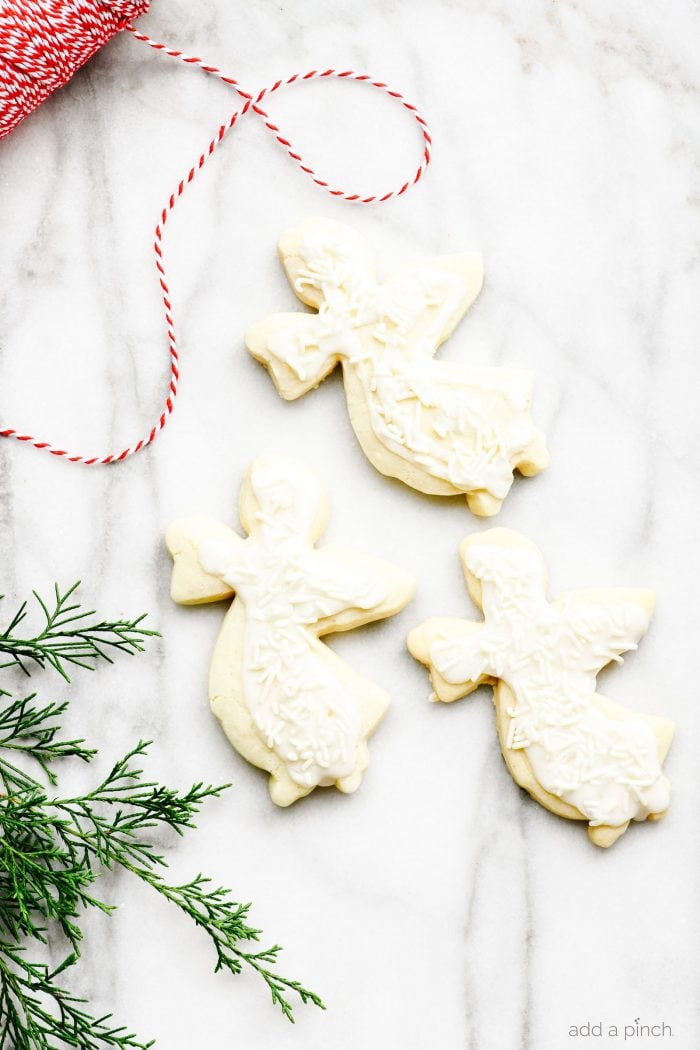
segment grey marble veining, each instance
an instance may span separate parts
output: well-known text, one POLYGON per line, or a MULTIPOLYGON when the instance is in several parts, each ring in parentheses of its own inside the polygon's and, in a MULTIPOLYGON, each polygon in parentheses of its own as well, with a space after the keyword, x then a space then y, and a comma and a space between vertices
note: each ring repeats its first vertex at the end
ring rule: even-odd
MULTIPOLYGON (((147 655, 75 681, 72 723, 101 748, 103 764, 141 736, 153 738, 152 771, 179 785, 200 778, 235 784, 182 843, 163 842, 177 877, 203 869, 254 904, 253 921, 286 946, 282 968, 324 994, 327 1013, 300 1008, 295 1029, 276 1016, 255 979, 213 976, 210 946, 184 920, 125 877, 109 878, 109 897, 124 905, 112 920, 95 919, 76 981, 95 1003, 169 1050, 238 1046, 266 1050, 567 1050, 578 1046, 694 1048, 700 1040, 697 994, 700 960, 697 685, 700 482, 699 364, 700 16, 692 0, 643 5, 632 0, 407 2, 206 4, 156 0, 141 25, 154 36, 219 64, 252 88, 307 68, 347 66, 379 75, 418 103, 431 125, 436 153, 427 177, 404 198, 376 208, 358 208, 326 198, 301 176, 253 119, 238 127, 174 215, 165 243, 184 372, 177 413, 153 449, 115 468, 81 470, 6 441, 0 444, 0 588, 13 598, 54 580, 84 579, 84 596, 106 611, 151 611, 164 641, 147 655), (461 501, 431 501, 375 474, 354 442, 337 376, 297 402, 285 405, 241 343, 246 324, 295 303, 274 255, 280 230, 313 213, 352 222, 374 242, 384 266, 411 256, 479 247, 485 259, 485 290, 440 354, 535 369, 535 418, 548 434, 553 464, 540 478, 517 482, 498 520, 536 539, 548 560, 552 593, 586 585, 654 586, 659 610, 637 653, 600 682, 618 701, 674 718, 679 730, 666 767, 676 792, 666 822, 633 828, 610 852, 591 847, 582 828, 547 814, 515 788, 500 759, 488 690, 450 706, 429 705, 426 675, 403 648, 407 629, 432 614, 473 615, 456 556, 459 540, 480 527, 461 501), (394 706, 371 744, 372 766, 357 796, 322 791, 282 813, 270 804, 264 778, 231 751, 206 707, 206 668, 223 609, 173 607, 163 529, 178 514, 208 512, 236 525, 237 487, 252 456, 281 447, 309 460, 327 483, 334 504, 327 537, 393 559, 419 575, 419 594, 399 617, 332 642, 347 660, 391 690, 394 706), (623 1025, 637 1019, 671 1024, 673 1040, 572 1039, 568 1028, 590 1020, 623 1025)), ((162 202, 236 103, 231 91, 122 37, 0 146, 0 421, 89 453, 124 445, 151 424, 166 386, 166 350, 149 244, 162 202)), ((270 102, 269 111, 323 175, 362 191, 390 188, 412 170, 419 145, 414 129, 387 101, 354 84, 300 85, 270 102)))

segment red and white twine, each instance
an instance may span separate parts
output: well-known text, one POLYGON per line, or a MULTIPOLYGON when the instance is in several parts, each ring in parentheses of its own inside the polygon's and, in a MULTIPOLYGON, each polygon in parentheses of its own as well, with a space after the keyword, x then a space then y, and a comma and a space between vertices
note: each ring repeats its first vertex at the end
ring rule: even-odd
POLYGON ((163 304, 170 361, 170 378, 167 396, 158 420, 138 441, 120 451, 104 455, 91 456, 71 453, 16 429, 0 425, 0 437, 10 437, 72 462, 93 465, 120 462, 151 444, 165 426, 174 408, 180 376, 172 307, 164 263, 163 238, 168 219, 185 190, 238 121, 248 113, 254 113, 302 171, 331 196, 351 202, 367 204, 384 202, 403 194, 421 178, 430 161, 431 140, 427 124, 412 104, 387 84, 351 70, 316 70, 289 76, 254 94, 244 90, 237 80, 199 58, 171 48, 140 32, 130 21, 147 10, 148 0, 0 0, 0 138, 12 131, 23 118, 57 88, 69 81, 75 71, 120 30, 128 30, 133 37, 159 52, 216 77, 234 89, 244 103, 217 129, 208 146, 169 197, 157 221, 153 246, 163 304), (355 81, 381 90, 415 119, 422 137, 423 150, 420 164, 413 175, 399 187, 384 193, 362 195, 334 187, 309 167, 260 104, 268 97, 291 84, 330 78, 355 81))

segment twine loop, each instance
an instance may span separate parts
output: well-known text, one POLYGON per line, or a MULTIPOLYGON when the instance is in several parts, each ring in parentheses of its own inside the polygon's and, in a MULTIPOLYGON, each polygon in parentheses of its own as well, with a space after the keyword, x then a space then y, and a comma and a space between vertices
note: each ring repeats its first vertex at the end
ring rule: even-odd
POLYGON ((0 138, 7 134, 54 90, 67 82, 81 65, 122 29, 157 52, 197 68, 231 86, 244 102, 215 132, 208 145, 170 195, 155 226, 153 246, 157 276, 161 291, 170 363, 169 385, 160 415, 147 432, 124 449, 99 456, 71 452, 0 423, 0 437, 12 438, 71 462, 92 465, 120 462, 150 445, 165 426, 174 408, 180 377, 180 370, 171 299, 166 275, 163 244, 165 226, 179 199, 239 120, 252 111, 278 143, 306 176, 332 196, 349 202, 367 204, 384 202, 402 195, 420 180, 431 160, 431 139, 428 126, 413 104, 382 81, 351 70, 324 69, 292 74, 253 94, 243 88, 236 79, 198 57, 173 49, 139 31, 131 20, 148 10, 149 0, 5 0, 0 2, 0 138), (333 186, 310 167, 260 104, 269 96, 296 83, 334 78, 364 84, 386 94, 416 121, 422 140, 422 152, 417 169, 398 187, 382 193, 362 194, 333 186))

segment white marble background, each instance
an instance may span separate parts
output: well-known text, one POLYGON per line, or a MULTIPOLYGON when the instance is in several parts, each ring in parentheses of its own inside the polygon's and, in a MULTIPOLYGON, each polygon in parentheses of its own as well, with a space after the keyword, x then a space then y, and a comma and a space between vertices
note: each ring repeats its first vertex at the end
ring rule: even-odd
MULTIPOLYGON (((252 119, 235 131, 174 218, 167 245, 183 361, 183 389, 174 418, 153 449, 114 469, 79 469, 9 442, 0 443, 0 588, 14 599, 33 587, 84 579, 84 596, 105 611, 149 611, 165 637, 148 655, 76 680, 72 724, 100 746, 104 764, 140 736, 153 737, 152 770, 173 783, 233 780, 234 789, 206 808, 197 831, 167 850, 177 877, 202 869, 254 903, 254 922, 286 946, 282 968, 323 994, 329 1010, 299 1009, 295 1029, 272 1011, 257 980, 214 975, 207 939, 126 877, 109 880, 105 889, 124 906, 112 920, 93 920, 77 984, 97 1004, 169 1050, 242 1046, 254 1050, 563 1050, 577 1046, 619 1047, 622 1041, 570 1039, 568 1026, 591 1021, 669 1023, 675 1037, 624 1044, 690 1050, 700 1042, 696 993, 700 967, 698 792, 698 484, 700 19, 693 0, 647 3, 636 0, 462 0, 292 3, 156 0, 141 25, 155 36, 219 63, 252 87, 309 67, 348 66, 381 76, 417 101, 432 125, 436 159, 425 180, 406 197, 379 208, 359 208, 327 199, 300 175, 252 119), (297 403, 285 405, 241 343, 246 324, 295 303, 274 256, 277 234, 310 212, 353 222, 375 242, 383 262, 478 246, 486 259, 485 290, 443 355, 532 367, 537 372, 535 417, 549 435, 553 465, 540 479, 518 482, 499 520, 539 541, 550 563, 552 590, 591 585, 651 585, 658 591, 658 614, 639 651, 603 679, 604 692, 635 707, 672 716, 680 728, 667 766, 676 794, 666 822, 634 828, 608 853, 591 847, 582 828, 550 816, 514 787, 500 758, 488 691, 448 708, 429 705, 426 674, 403 650, 406 631, 431 613, 470 615, 456 554, 459 539, 480 526, 461 500, 433 502, 375 474, 354 442, 337 376, 297 403), (394 620, 332 642, 346 658, 392 691, 394 706, 371 746, 373 765, 357 796, 321 792, 283 813, 269 802, 264 777, 231 751, 206 706, 206 665, 223 610, 172 606, 162 529, 175 515, 205 511, 234 523, 238 483, 252 456, 278 448, 308 458, 328 483, 334 504, 328 535, 414 569, 421 585, 413 604, 394 620)), ((167 355, 150 252, 151 229, 164 198, 235 102, 225 87, 156 55, 124 35, 0 147, 0 421, 90 453, 123 446, 160 410, 167 355)), ((355 85, 299 86, 269 108, 318 169, 364 192, 390 187, 412 168, 419 145, 412 126, 382 98, 355 85)))

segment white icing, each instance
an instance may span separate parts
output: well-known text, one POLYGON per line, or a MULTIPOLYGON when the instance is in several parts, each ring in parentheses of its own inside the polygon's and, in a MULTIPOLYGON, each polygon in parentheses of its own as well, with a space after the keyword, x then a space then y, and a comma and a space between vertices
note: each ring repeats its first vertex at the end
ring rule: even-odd
POLYGON ((328 785, 352 773, 357 763, 357 748, 362 732, 357 700, 324 654, 314 629, 321 620, 349 609, 371 610, 387 598, 387 584, 383 578, 352 574, 341 563, 333 564, 312 548, 311 530, 319 510, 321 495, 316 478, 299 463, 265 460, 254 466, 249 480, 257 505, 251 535, 247 541, 210 540, 200 544, 199 559, 203 570, 224 580, 244 601, 247 617, 244 641, 243 694, 255 726, 268 748, 277 754, 296 783, 305 787, 328 785))
POLYGON ((301 333, 292 325, 278 330, 269 338, 268 351, 292 370, 300 381, 323 373, 324 363, 338 356, 360 381, 375 436, 389 451, 462 492, 485 490, 498 499, 504 498, 512 485, 514 467, 539 435, 529 415, 532 379, 528 372, 480 368, 431 360, 451 320, 461 309, 465 278, 445 267, 429 263, 405 267, 381 286, 375 283, 352 241, 345 242, 336 225, 305 237, 301 251, 305 264, 295 280, 295 291, 301 296, 311 288, 322 297, 315 326, 301 333))
POLYGON ((643 720, 616 721, 594 706, 597 672, 611 660, 621 662, 621 653, 633 649, 648 625, 647 613, 633 603, 595 601, 573 594, 556 606, 548 603, 545 593, 545 569, 540 554, 533 548, 475 544, 468 547, 466 567, 481 583, 485 623, 470 635, 433 642, 429 658, 441 676, 451 684, 474 682, 484 675, 505 681, 516 699, 510 715, 507 747, 524 750, 536 779, 549 792, 574 806, 594 825, 618 826, 665 810, 669 802, 669 784, 661 769, 655 735, 643 720))

